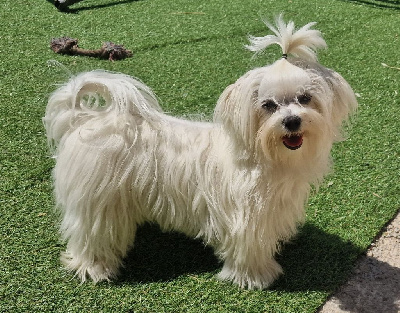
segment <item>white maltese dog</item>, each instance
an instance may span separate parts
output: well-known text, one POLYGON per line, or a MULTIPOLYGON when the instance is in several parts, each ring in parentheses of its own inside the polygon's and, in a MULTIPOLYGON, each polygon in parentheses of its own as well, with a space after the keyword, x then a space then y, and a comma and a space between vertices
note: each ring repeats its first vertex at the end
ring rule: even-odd
POLYGON ((133 246, 136 230, 144 222, 157 223, 165 231, 174 230, 182 232, 191 237, 200 238, 214 249, 217 256, 224 264, 219 279, 231 281, 243 288, 260 289, 268 287, 282 271, 281 266, 273 259, 281 244, 295 234, 298 224, 304 221, 305 214, 304 207, 312 185, 317 186, 330 168, 330 151, 333 143, 341 139, 341 125, 357 105, 355 95, 346 81, 337 73, 318 64, 316 60, 316 49, 326 45, 319 31, 311 29, 315 22, 296 30, 292 21, 286 24, 279 15, 275 26, 265 23, 274 34, 263 37, 249 37, 251 43, 247 48, 257 53, 275 43, 282 48, 283 56, 271 65, 251 70, 224 91, 217 102, 213 122, 196 122, 174 118, 163 113, 152 91, 140 81, 128 76, 99 70, 80 74, 54 92, 49 100, 44 121, 50 146, 54 149, 56 164, 53 173, 57 205, 62 211, 61 232, 68 245, 61 259, 68 269, 75 271, 83 282, 89 277, 95 282, 115 277, 129 249, 133 246))

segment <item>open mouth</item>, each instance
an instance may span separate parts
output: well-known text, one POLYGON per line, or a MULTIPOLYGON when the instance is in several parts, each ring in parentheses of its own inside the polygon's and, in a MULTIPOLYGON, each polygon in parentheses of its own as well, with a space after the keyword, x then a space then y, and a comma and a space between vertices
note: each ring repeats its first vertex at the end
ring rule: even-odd
POLYGON ((303 141, 303 135, 301 134, 298 134, 294 135, 287 135, 282 138, 283 143, 287 148, 291 150, 295 150, 299 149, 302 145, 303 141))

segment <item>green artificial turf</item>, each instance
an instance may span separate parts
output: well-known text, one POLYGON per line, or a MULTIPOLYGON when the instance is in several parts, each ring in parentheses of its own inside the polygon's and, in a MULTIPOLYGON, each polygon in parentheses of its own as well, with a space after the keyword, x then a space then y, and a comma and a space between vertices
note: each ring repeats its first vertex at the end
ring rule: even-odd
POLYGON ((400 1, 366 0, 316 0, 312 1, 250 0, 177 1, 163 0, 86 0, 72 6, 69 13, 58 12, 49 1, 3 0, 0 5, 0 294, 0 312, 310 312, 314 312, 347 277, 358 256, 363 253, 382 227, 399 209, 399 182, 400 170, 398 129, 400 125, 399 70, 380 65, 400 67, 399 40, 400 1), (42 121, 48 95, 72 73, 101 68, 137 76, 154 89, 166 111, 176 115, 198 115, 209 117, 223 89, 251 68, 273 62, 279 55, 278 49, 271 49, 262 57, 254 60, 243 47, 247 34, 260 35, 267 34, 260 17, 271 17, 282 11, 299 26, 316 20, 330 48, 320 53, 321 63, 342 73, 359 96, 360 108, 348 131, 349 139, 336 145, 333 151, 335 169, 317 193, 313 194, 307 206, 307 222, 293 241, 285 246, 278 258, 286 273, 267 291, 247 291, 217 280, 213 277, 221 267, 210 250, 199 242, 175 233, 161 233, 157 227, 146 225, 140 229, 135 247, 126 260, 126 267, 115 282, 95 284, 89 283, 82 284, 60 266, 59 255, 65 246, 59 239, 51 187, 51 169, 54 164, 48 153, 42 121), (62 36, 77 37, 82 48, 98 48, 103 41, 114 41, 134 51, 134 57, 123 61, 113 62, 89 58, 56 55, 49 48, 50 38, 62 36))

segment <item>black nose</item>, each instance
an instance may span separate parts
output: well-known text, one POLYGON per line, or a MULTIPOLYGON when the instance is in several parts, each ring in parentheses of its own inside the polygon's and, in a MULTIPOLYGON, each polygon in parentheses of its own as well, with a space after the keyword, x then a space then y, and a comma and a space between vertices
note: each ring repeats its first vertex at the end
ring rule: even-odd
POLYGON ((282 123, 287 130, 291 132, 295 132, 299 130, 301 125, 301 118, 297 116, 288 116, 283 119, 282 123))

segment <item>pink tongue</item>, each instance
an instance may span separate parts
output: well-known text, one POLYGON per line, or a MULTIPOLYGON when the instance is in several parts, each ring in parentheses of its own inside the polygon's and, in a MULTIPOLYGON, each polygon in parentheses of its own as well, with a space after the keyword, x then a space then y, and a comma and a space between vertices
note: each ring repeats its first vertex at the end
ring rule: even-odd
POLYGON ((300 147, 303 141, 303 140, 302 136, 295 135, 293 136, 287 136, 283 137, 283 141, 285 145, 289 147, 294 148, 300 147))

